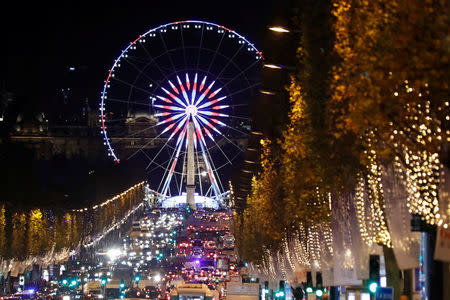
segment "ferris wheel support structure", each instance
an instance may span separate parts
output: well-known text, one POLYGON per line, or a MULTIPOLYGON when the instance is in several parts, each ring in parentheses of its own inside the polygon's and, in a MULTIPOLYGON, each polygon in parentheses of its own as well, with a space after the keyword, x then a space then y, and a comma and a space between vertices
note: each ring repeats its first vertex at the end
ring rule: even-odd
POLYGON ((187 176, 186 181, 187 179, 186 190, 186 202, 190 207, 190 208, 194 210, 196 209, 194 196, 195 190, 195 178, 194 155, 194 126, 192 121, 189 121, 187 134, 188 134, 187 157, 187 176))

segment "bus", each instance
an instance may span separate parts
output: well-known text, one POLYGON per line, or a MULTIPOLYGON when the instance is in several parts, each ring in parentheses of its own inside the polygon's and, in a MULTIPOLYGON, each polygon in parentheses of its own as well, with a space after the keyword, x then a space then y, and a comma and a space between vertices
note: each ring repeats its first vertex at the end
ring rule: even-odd
POLYGON ((214 297, 213 293, 206 284, 195 284, 189 283, 187 284, 181 284, 176 286, 172 291, 170 295, 170 300, 212 300, 214 297))

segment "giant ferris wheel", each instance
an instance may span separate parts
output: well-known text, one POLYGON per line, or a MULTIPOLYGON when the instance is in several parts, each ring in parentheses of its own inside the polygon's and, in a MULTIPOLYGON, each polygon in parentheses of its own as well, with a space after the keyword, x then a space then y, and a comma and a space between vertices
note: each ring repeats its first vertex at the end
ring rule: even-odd
POLYGON ((229 176, 231 163, 242 155, 250 129, 249 102, 259 89, 259 72, 263 58, 261 53, 243 36, 223 26, 203 21, 179 21, 153 28, 130 42, 115 60, 107 75, 101 95, 100 116, 101 133, 110 158, 117 163, 125 160, 138 159, 147 172, 151 186, 162 200, 186 193, 186 202, 193 207, 195 195, 221 200, 226 193, 227 185, 225 181, 229 176))

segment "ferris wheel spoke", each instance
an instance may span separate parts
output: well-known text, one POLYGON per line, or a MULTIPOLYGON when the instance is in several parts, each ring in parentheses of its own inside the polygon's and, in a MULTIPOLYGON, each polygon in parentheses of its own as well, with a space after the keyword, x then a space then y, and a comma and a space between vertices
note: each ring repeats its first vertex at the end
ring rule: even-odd
MULTIPOLYGON (((221 169, 227 166, 228 164, 229 163, 225 163, 221 165, 222 166, 216 167, 216 170, 217 172, 221 169)), ((236 153, 231 160, 233 161, 234 160, 243 152, 241 151, 240 151, 236 153)))
POLYGON ((182 49, 183 53, 184 65, 186 69, 187 67, 187 63, 185 49, 184 41, 183 30, 183 26, 179 26, 180 28, 180 32, 182 44, 182 49))
POLYGON ((228 115, 229 118, 232 119, 240 119, 250 121, 251 119, 252 118, 246 117, 236 116, 232 115, 228 115))
MULTIPOLYGON (((196 116, 196 118, 198 117, 199 122, 200 122, 208 127, 209 127, 212 129, 224 138, 230 143, 239 149, 239 151, 243 151, 243 149, 242 149, 227 137, 223 133, 216 129, 215 128, 212 124, 202 117, 200 116, 196 116)), ((214 141, 213 137, 212 136, 209 132, 209 131, 205 126, 204 129, 209 137, 210 137, 210 139, 214 141)), ((230 128, 232 128, 231 126, 230 128)))
POLYGON ((225 31, 224 31, 217 47, 214 52, 213 58, 212 59, 207 70, 207 73, 209 73, 214 61, 216 56, 217 56, 218 52, 219 49, 222 43, 223 39, 225 35, 225 31))
POLYGON ((106 99, 107 103, 109 101, 120 103, 130 104, 141 105, 151 107, 153 106, 149 103, 145 103, 132 101, 129 101, 125 99, 112 98, 108 98, 106 99))
POLYGON ((226 159, 231 166, 232 163, 231 161, 219 145, 214 139, 213 141, 214 143, 226 159))
POLYGON ((144 75, 144 76, 155 84, 158 84, 154 79, 150 77, 145 73, 143 69, 141 69, 138 67, 127 58, 123 58, 125 61, 126 62, 130 65, 137 71, 139 72, 139 75, 144 75))
MULTIPOLYGON (((135 156, 138 153, 144 149, 149 145, 156 139, 160 137, 163 133, 162 131, 161 133, 159 133, 156 137, 152 138, 152 139, 137 150, 130 156, 126 159, 128 160, 135 156)), ((143 152, 145 152, 144 150, 143 152)), ((166 142, 167 144, 167 141, 166 142)))
POLYGON ((182 187, 184 176, 185 175, 183 170, 184 168, 185 163, 186 165, 186 161, 187 157, 186 152, 184 152, 182 166, 181 177, 180 182, 181 182, 179 191, 179 195, 183 194, 182 193, 182 187))
MULTIPOLYGON (((181 182, 179 186, 178 183, 177 176, 173 177, 175 178, 175 182, 177 189, 180 189, 181 191, 181 182)), ((171 161, 173 160, 175 155, 175 151, 172 151, 171 157, 171 161)), ((174 168, 177 162, 177 158, 176 157, 174 163, 173 161, 174 166, 174 168)), ((168 185, 169 190, 170 188, 170 181, 171 181, 169 178, 168 185)), ((167 169, 168 173, 168 175, 172 176, 171 175, 171 174, 169 170, 170 169, 167 169)), ((167 150, 167 151, 170 156, 170 151, 167 150)), ((170 162, 169 165, 170 167, 170 162)))
POLYGON ((165 169, 168 167, 164 166, 165 165, 170 162, 170 159, 168 159, 163 162, 159 163, 158 162, 154 162, 154 164, 155 166, 149 170, 147 170, 147 173, 150 174, 154 171, 160 168, 165 169))
MULTIPOLYGON (((123 137, 126 138, 132 137, 138 134, 153 128, 157 127, 158 125, 154 124, 156 125, 152 125, 137 131, 126 135, 123 137)), ((156 137, 155 138, 159 137, 159 135, 156 137)))
POLYGON ((224 125, 228 128, 230 128, 230 129, 242 134, 246 136, 250 135, 249 134, 239 130, 231 126, 227 125, 224 125))
POLYGON ((171 179, 174 172, 175 168, 179 155, 181 149, 183 144, 183 140, 186 133, 186 131, 184 130, 180 133, 179 140, 180 141, 182 141, 178 144, 177 145, 177 150, 172 153, 175 154, 175 157, 172 163, 172 165, 166 179, 165 180, 164 187, 163 185, 162 192, 163 196, 165 196, 168 188, 170 184, 171 179))
MULTIPOLYGON (((243 73, 247 72, 249 68, 243 71, 230 56, 225 55, 221 53, 215 52, 214 50, 206 48, 200 48, 199 51, 204 51, 208 52, 213 53, 213 60, 215 59, 214 57, 218 55, 224 59, 230 64, 237 70, 241 73, 243 73)), ((248 78, 244 76, 247 83, 250 84, 250 81, 257 81, 260 79, 256 78, 248 78)), ((178 51, 183 47, 176 47, 178 48, 170 49, 169 52, 174 52, 178 51)), ((216 79, 225 80, 229 81, 231 79, 218 76, 216 76, 216 79)), ((184 47, 187 49, 195 49, 195 47, 191 46, 189 47, 184 47)), ((162 54, 156 57, 157 59, 165 54, 162 54)), ((209 66, 207 73, 209 73, 210 68, 209 66)), ((198 65, 197 67, 197 72, 198 70, 198 65)), ((167 77, 165 77, 166 79, 167 81, 167 77)))
POLYGON ((141 91, 149 95, 154 96, 154 95, 147 90, 144 89, 133 84, 120 79, 117 77, 111 77, 112 79, 117 81, 123 84, 130 86, 130 87, 141 91))
MULTIPOLYGON (((153 58, 143 43, 140 43, 141 47, 144 51, 150 60, 149 65, 153 63, 155 63, 154 64, 166 81, 168 78, 166 74, 162 69, 158 63, 156 59, 157 58, 153 58)), ((159 58, 160 56, 156 57, 159 58)))
POLYGON ((164 45, 165 53, 166 53, 169 60, 172 66, 174 74, 175 72, 176 74, 176 69, 171 56, 169 51, 168 50, 163 36, 160 30, 159 34, 162 41, 163 47, 164 45))
MULTIPOLYGON (((238 94, 243 92, 247 90, 255 87, 261 85, 261 83, 257 82, 259 83, 256 83, 252 85, 246 87, 239 90, 235 91, 232 93, 226 96, 230 97, 238 94)), ((237 106, 239 105, 235 105, 233 106, 237 106)), ((247 105, 246 103, 245 105, 247 105)))
POLYGON ((147 165, 146 169, 147 169, 152 165, 155 160, 159 155, 162 151, 167 145, 169 141, 168 139, 153 158, 149 164, 147 165))
POLYGON ((202 26, 201 36, 199 45, 198 50, 197 60, 196 67, 196 72, 198 72, 198 69, 200 61, 200 56, 202 48, 203 39, 204 31, 204 26, 202 26))
POLYGON ((227 68, 238 54, 242 48, 243 48, 245 44, 241 44, 241 45, 232 57, 228 60, 227 64, 223 67, 221 71, 217 76, 218 77, 220 77, 222 74, 227 68))
POLYGON ((226 136, 227 135, 221 134, 221 136, 225 139, 231 144, 237 148, 240 152, 244 151, 245 150, 240 147, 226 136))
POLYGON ((205 147, 206 155, 208 156, 210 165, 211 165, 211 171, 213 174, 216 173, 214 177, 215 177, 216 180, 215 181, 217 185, 217 180, 219 183, 220 187, 222 191, 224 190, 222 185, 221 180, 218 180, 216 179, 219 178, 219 177, 216 170, 214 163, 213 159, 212 161, 212 156, 211 156, 209 151, 207 147, 205 147))
POLYGON ((110 119, 106 119, 106 116, 103 121, 105 123, 111 123, 125 121, 129 118, 121 118, 113 119, 115 118, 110 119))
MULTIPOLYGON (((235 80, 240 76, 246 72, 259 62, 259 60, 256 60, 246 68, 245 69, 240 71, 240 72, 224 85, 222 86, 224 87, 229 86, 227 85, 231 83, 231 82, 235 80)), ((248 78, 244 76, 246 79, 248 78)), ((223 70, 222 71, 223 73, 223 70)), ((247 81, 248 83, 248 80, 247 81)))

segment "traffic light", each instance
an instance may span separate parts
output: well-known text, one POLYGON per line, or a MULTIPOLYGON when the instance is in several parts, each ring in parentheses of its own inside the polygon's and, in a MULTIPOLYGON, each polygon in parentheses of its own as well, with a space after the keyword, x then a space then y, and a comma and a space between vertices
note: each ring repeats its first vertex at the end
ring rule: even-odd
POLYGON ((307 272, 307 280, 305 288, 306 293, 313 293, 314 290, 313 289, 312 275, 311 272, 307 272))
POLYGON ((266 281, 264 283, 264 289, 262 290, 263 296, 268 295, 269 293, 269 283, 270 282, 266 281))
POLYGON ((376 292, 378 288, 378 283, 373 281, 372 281, 370 282, 369 283, 368 288, 371 294, 372 292, 372 294, 376 293, 376 292))
POLYGON ((316 272, 316 285, 315 292, 316 298, 322 298, 323 294, 323 285, 322 276, 321 272, 316 272))
POLYGON ((370 292, 370 293, 375 294, 377 291, 379 285, 380 275, 380 259, 379 255, 370 255, 369 266, 369 273, 368 288, 370 292))
POLYGON ((61 284, 64 285, 68 285, 69 282, 68 279, 64 278, 61 280, 61 284))
POLYGON ((100 282, 102 286, 106 286, 107 282, 107 278, 106 277, 102 277, 100 281, 100 282))
POLYGON ((275 294, 275 298, 280 299, 284 299, 285 297, 285 281, 281 280, 279 282, 279 288, 277 292, 275 294))
POLYGON ((125 287, 125 284, 123 280, 122 280, 120 284, 119 285, 119 286, 122 291, 125 287))
POLYGON ((76 287, 78 285, 78 281, 75 279, 71 279, 70 282, 70 287, 76 287))
POLYGON ((323 290, 321 288, 317 288, 315 291, 316 298, 322 298, 323 294, 323 290))
POLYGON ((140 281, 140 275, 137 274, 134 278, 135 283, 138 284, 140 281))

